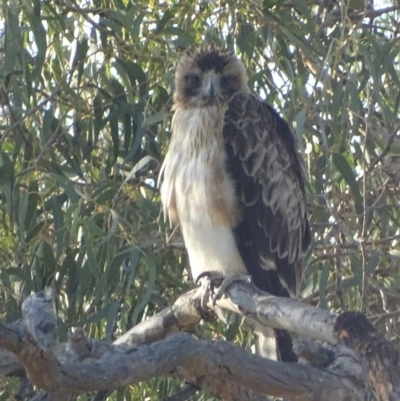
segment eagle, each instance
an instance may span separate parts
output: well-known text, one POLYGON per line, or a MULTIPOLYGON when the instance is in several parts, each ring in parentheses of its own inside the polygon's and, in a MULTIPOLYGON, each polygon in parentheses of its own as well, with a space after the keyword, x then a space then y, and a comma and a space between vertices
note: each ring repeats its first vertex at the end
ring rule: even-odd
MULTIPOLYGON (((175 74, 175 91, 173 97, 172 135, 169 148, 160 171, 160 193, 165 215, 180 227, 188 254, 192 276, 195 280, 205 272, 215 272, 226 277, 250 275, 258 288, 276 296, 297 296, 302 276, 303 256, 310 243, 310 230, 306 210, 305 177, 303 163, 298 151, 297 142, 288 125, 273 108, 250 90, 244 64, 231 49, 203 45, 197 48, 189 48, 178 63, 175 74)), ((259 327, 254 331, 258 334, 260 355, 289 362, 296 361, 290 336, 286 331, 259 327)))

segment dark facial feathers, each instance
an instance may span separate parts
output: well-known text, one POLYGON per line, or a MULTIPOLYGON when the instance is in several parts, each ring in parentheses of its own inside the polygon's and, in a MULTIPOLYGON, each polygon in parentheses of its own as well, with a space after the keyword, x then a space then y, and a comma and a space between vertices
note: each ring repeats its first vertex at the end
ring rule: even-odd
POLYGON ((250 92, 247 83, 247 75, 243 62, 237 58, 233 51, 228 49, 221 49, 214 46, 203 46, 199 48, 190 48, 183 56, 178 64, 175 76, 174 108, 185 108, 204 107, 217 104, 227 104, 234 93, 241 92, 250 92))
POLYGON ((180 61, 181 64, 184 64, 188 62, 193 62, 200 70, 204 72, 213 69, 218 73, 221 73, 228 63, 234 62, 237 59, 233 50, 226 48, 219 48, 212 44, 211 45, 198 47, 190 47, 180 61))

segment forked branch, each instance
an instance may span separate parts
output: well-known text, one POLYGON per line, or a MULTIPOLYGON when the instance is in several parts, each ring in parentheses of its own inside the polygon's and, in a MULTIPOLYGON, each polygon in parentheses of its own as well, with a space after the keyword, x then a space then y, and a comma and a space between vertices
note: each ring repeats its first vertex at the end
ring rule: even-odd
POLYGON ((259 291, 251 284, 240 282, 231 285, 227 291, 227 297, 217 302, 220 307, 228 308, 270 326, 287 329, 332 344, 321 351, 321 345, 316 351, 304 352, 304 345, 296 347, 301 356, 311 362, 306 364, 290 364, 261 358, 227 342, 198 340, 183 331, 190 331, 208 314, 200 309, 201 289, 196 289, 184 294, 170 307, 134 327, 113 344, 86 338, 82 330, 78 329, 70 336, 67 344, 59 344, 56 338, 55 315, 51 305, 53 294, 51 290, 33 295, 23 304, 23 321, 8 325, 0 325, 0 346, 13 354, 2 351, 5 358, 0 363, 0 374, 16 374, 25 371, 31 382, 46 392, 38 395, 34 399, 61 400, 80 393, 120 388, 159 376, 180 378, 198 387, 205 387, 222 400, 265 400, 266 394, 296 401, 321 400, 364 400, 369 390, 368 376, 380 400, 391 400, 390 396, 398 394, 396 364, 386 363, 379 364, 379 374, 371 363, 385 346, 385 341, 376 331, 373 338, 379 338, 380 347, 359 346, 359 340, 354 347, 358 353, 343 345, 337 344, 337 338, 346 338, 346 344, 353 348, 353 343, 347 339, 352 337, 351 320, 335 326, 335 322, 341 322, 337 315, 311 307, 299 301, 273 297, 259 291), (382 380, 391 388, 384 393, 378 390, 383 386, 382 380), (326 357, 322 359, 312 357, 325 352, 326 357), (8 360, 8 366, 3 365, 4 360, 8 360))

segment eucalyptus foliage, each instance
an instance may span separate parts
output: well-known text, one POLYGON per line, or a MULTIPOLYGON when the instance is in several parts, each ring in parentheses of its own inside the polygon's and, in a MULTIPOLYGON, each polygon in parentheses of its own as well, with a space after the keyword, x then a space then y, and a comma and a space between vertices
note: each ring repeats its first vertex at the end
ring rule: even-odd
MULTIPOLYGON (((356 0, 314 2, 310 0, 207 1, 73 0, 34 0, 21 2, 4 0, 0 15, 0 311, 2 322, 19 318, 21 302, 26 295, 52 285, 57 291, 62 340, 70 327, 84 326, 88 336, 113 340, 129 328, 168 305, 177 296, 193 286, 180 232, 163 221, 157 184, 158 169, 169 144, 174 67, 179 56, 190 45, 214 42, 234 48, 248 68, 250 86, 275 107, 292 126, 304 154, 309 178, 308 195, 313 241, 307 256, 303 295, 307 301, 335 311, 362 310, 392 338, 397 332, 400 287, 398 243, 400 236, 399 190, 400 142, 399 132, 400 74, 399 13, 395 4, 375 5, 356 0)), ((113 393, 113 400, 156 399, 174 391, 181 384, 160 378, 133 388, 113 393)), ((251 339, 234 318, 229 325, 213 321, 197 331, 196 335, 227 339, 248 346, 251 339)), ((10 399, 17 382, 1 379, 0 400, 10 399)), ((202 393, 197 399, 211 399, 202 393)))

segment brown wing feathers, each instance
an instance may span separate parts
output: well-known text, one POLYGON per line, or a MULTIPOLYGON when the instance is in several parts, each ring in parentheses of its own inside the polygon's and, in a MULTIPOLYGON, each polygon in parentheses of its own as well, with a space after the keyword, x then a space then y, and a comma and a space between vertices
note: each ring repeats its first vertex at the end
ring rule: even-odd
POLYGON ((231 100, 225 116, 224 137, 227 156, 227 165, 235 182, 241 216, 235 231, 238 247, 245 264, 258 287, 276 295, 287 295, 285 288, 293 295, 297 293, 301 276, 301 267, 302 254, 309 247, 310 235, 305 207, 305 193, 301 162, 298 155, 295 139, 288 126, 271 107, 251 94, 237 93, 231 100))

